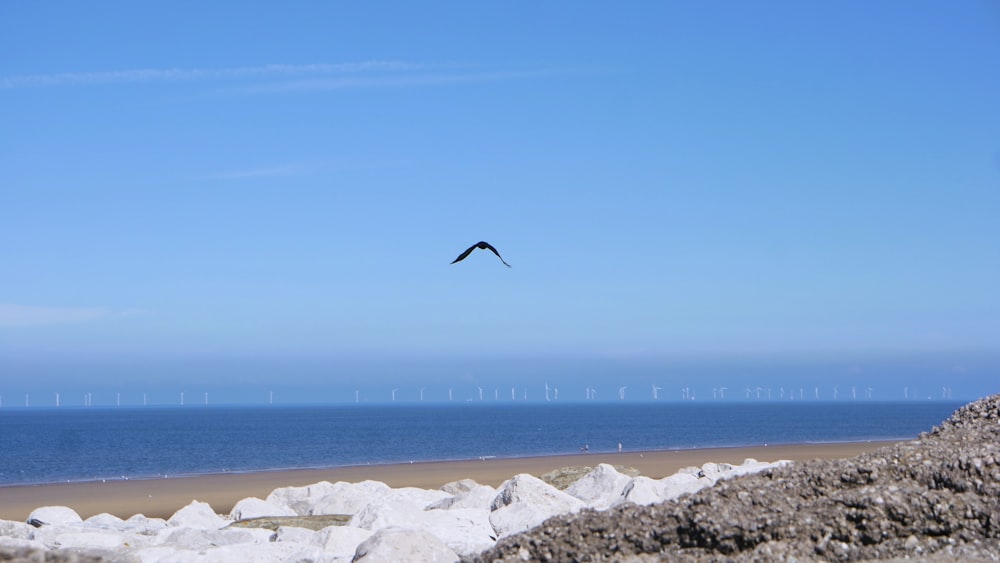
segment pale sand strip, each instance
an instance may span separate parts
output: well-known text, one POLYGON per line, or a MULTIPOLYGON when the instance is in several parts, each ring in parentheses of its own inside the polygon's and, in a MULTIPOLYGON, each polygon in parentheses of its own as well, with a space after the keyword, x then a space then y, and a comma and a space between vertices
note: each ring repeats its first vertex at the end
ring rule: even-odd
POLYGON ((265 498, 275 488, 307 485, 322 481, 338 482, 381 481, 393 487, 412 486, 434 490, 449 482, 469 478, 481 483, 496 486, 520 472, 538 476, 561 467, 579 465, 593 466, 600 463, 636 467, 645 477, 660 478, 674 474, 681 468, 701 465, 708 462, 742 463, 747 457, 763 461, 847 458, 876 449, 893 442, 865 442, 861 443, 790 445, 641 452, 606 453, 509 459, 496 459, 310 469, 138 480, 0 487, 0 520, 25 521, 34 508, 51 505, 70 506, 84 518, 105 512, 124 518, 140 513, 150 517, 166 518, 193 500, 208 502, 217 513, 228 514, 236 502, 247 497, 265 498))

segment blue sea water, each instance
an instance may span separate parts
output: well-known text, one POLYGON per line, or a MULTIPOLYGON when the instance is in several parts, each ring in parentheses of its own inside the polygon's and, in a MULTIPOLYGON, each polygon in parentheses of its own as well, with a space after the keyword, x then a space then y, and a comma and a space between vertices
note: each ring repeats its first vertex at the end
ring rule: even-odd
POLYGON ((961 403, 943 402, 867 403, 691 403, 495 405, 377 406, 219 407, 209 406, 118 408, 0 409, 0 485, 172 476, 421 461, 573 454, 586 444, 592 452, 615 450, 620 441, 624 450, 660 450, 768 444, 844 442, 912 438, 945 420, 961 403))

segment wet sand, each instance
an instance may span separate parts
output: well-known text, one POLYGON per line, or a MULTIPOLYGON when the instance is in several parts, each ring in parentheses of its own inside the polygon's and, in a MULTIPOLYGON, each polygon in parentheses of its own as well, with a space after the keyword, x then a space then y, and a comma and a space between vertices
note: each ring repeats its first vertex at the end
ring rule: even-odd
POLYGON ((208 502, 219 514, 228 514, 237 501, 249 497, 265 498, 275 488, 309 485, 321 481, 337 482, 382 481, 393 487, 412 486, 434 490, 449 482, 467 478, 495 487, 520 472, 538 476, 561 467, 604 463, 634 467, 644 475, 653 478, 663 478, 685 467, 702 465, 707 462, 742 463, 747 457, 768 462, 783 459, 796 461, 820 458, 833 459, 850 457, 876 449, 893 442, 866 442, 857 443, 789 445, 614 453, 596 453, 561 456, 438 462, 223 474, 187 477, 0 487, 0 520, 25 521, 33 509, 44 506, 69 506, 85 518, 101 513, 109 513, 125 519, 136 514, 166 518, 193 500, 208 502))

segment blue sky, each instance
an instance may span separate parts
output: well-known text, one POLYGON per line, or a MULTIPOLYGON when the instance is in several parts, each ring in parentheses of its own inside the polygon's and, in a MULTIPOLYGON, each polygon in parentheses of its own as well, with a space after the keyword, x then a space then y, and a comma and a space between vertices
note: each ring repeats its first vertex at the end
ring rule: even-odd
POLYGON ((281 401, 353 401, 355 389, 374 402, 398 388, 400 397, 474 395, 477 387, 526 389, 538 399, 546 382, 562 388, 561 399, 581 399, 590 385, 609 398, 623 385, 646 399, 657 384, 664 398, 679 399, 685 386, 708 398, 713 388, 779 387, 843 391, 871 387, 877 399, 941 395, 945 385, 960 399, 998 391, 1000 362, 1000 7, 991 1, 911 2, 685 2, 255 3, 241 2, 0 2, 0 393, 8 406, 32 393, 34 403, 79 403, 85 391, 105 405, 118 393, 133 404, 144 391, 160 403, 208 392, 220 402, 256 401, 272 390, 281 401), (513 269, 483 250, 452 266, 450 260, 479 239, 494 243, 513 269))

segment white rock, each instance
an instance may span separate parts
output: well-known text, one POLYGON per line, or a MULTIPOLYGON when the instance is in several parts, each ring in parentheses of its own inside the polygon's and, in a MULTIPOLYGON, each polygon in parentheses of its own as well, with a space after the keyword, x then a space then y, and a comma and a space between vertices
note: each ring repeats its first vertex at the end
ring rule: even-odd
POLYGON ((255 497, 248 497, 237 502, 229 514, 231 520, 238 521, 252 518, 265 517, 272 517, 295 516, 298 515, 293 509, 282 503, 275 502, 271 502, 255 497))
POLYGON ((392 492, 386 497, 393 498, 399 498, 416 506, 422 509, 426 509, 431 505, 451 497, 450 494, 442 490, 430 490, 413 487, 403 487, 405 488, 392 489, 392 492))
POLYGON ((317 499, 309 508, 307 514, 318 515, 326 515, 335 514, 352 515, 356 514, 368 504, 377 499, 389 494, 392 490, 389 486, 381 482, 368 480, 358 483, 339 482, 332 485, 325 495, 317 499))
POLYGON ((141 514, 135 514, 124 522, 124 530, 142 534, 155 535, 158 531, 167 527, 166 520, 159 518, 149 518, 141 514))
POLYGON ((698 476, 710 479, 714 482, 733 469, 733 465, 726 463, 722 463, 708 462, 703 464, 699 473, 698 476))
POLYGON ((142 563, 171 563, 175 562, 179 563, 184 562, 183 555, 192 555, 197 552, 182 550, 172 546, 154 546, 136 550, 133 554, 136 559, 142 563))
POLYGON ((529 474, 520 474, 501 485, 499 492, 491 506, 490 522, 497 538, 521 532, 536 526, 551 516, 577 512, 586 506, 582 501, 552 486, 529 474))
POLYGON ((352 517, 349 526, 375 531, 379 529, 395 526, 408 527, 410 523, 421 516, 424 510, 414 504, 397 499, 381 498, 373 501, 367 505, 352 517))
POLYGON ((323 481, 311 485, 299 487, 287 487, 276 489, 269 494, 265 500, 269 502, 285 506, 291 509, 298 515, 303 516, 311 514, 310 510, 317 501, 331 493, 336 491, 335 485, 327 481, 323 481))
POLYGON ((659 480, 664 485, 663 500, 674 500, 685 494, 691 494, 711 485, 714 482, 710 479, 700 478, 694 474, 685 472, 679 472, 675 474, 659 480))
POLYGON ((107 513, 100 513, 84 520, 84 524, 89 527, 111 530, 123 531, 128 527, 125 521, 118 517, 107 513))
POLYGON ((540 524, 555 514, 550 511, 540 509, 529 503, 516 503, 489 513, 489 520, 494 532, 494 537, 501 538, 526 531, 540 524))
POLYGON ((261 563, 288 562, 309 562, 332 561, 334 559, 325 557, 321 549, 317 546, 304 546, 292 543, 272 543, 260 545, 240 544, 217 547, 189 555, 185 559, 181 559, 176 563, 261 563))
POLYGON ((208 529, 219 529, 229 524, 229 522, 215 513, 211 506, 206 503, 197 501, 192 501, 191 503, 177 511, 167 521, 167 525, 175 527, 190 527, 208 529))
POLYGON ((450 482, 441 487, 441 490, 451 495, 455 496, 472 491, 472 490, 482 485, 471 479, 461 479, 461 480, 450 482))
POLYGON ((742 465, 736 466, 724 474, 722 478, 731 478, 760 472, 769 469, 781 467, 790 464, 791 460, 781 460, 774 462, 759 462, 753 459, 746 459, 742 465))
POLYGON ((318 532, 318 540, 325 554, 340 558, 352 559, 359 545, 373 535, 371 531, 359 528, 346 526, 331 526, 323 529, 318 532))
POLYGON ((30 523, 34 521, 49 525, 54 525, 77 524, 82 522, 82 519, 76 511, 66 506, 48 506, 38 508, 31 512, 27 520, 30 523))
POLYGON ((269 543, 274 534, 271 530, 263 529, 240 529, 236 528, 214 529, 209 529, 194 527, 183 527, 175 528, 171 527, 163 530, 155 536, 153 543, 160 546, 171 546, 179 549, 194 550, 202 550, 213 547, 238 544, 260 544, 269 543))
POLYGON ((560 513, 574 512, 584 507, 581 501, 529 474, 519 474, 502 484, 490 508, 494 511, 516 503, 530 503, 542 507, 552 507, 560 513))
POLYGON ((618 472, 612 465, 602 463, 567 488, 566 493, 586 503, 589 507, 601 510, 607 509, 622 498, 625 488, 629 485, 631 478, 618 472))
POLYGON ((49 549, 53 549, 58 548, 61 544, 60 537, 67 534, 90 531, 80 523, 75 524, 53 525, 46 525, 32 531, 29 539, 42 543, 49 549))
POLYGON ((63 533, 57 536, 52 547, 57 548, 119 550, 131 547, 137 542, 133 539, 130 544, 131 537, 124 534, 108 531, 95 531, 91 532, 77 532, 63 533))
MULTIPOLYGON (((498 493, 497 489, 486 485, 482 485, 472 482, 475 485, 469 489, 456 492, 451 496, 429 504, 426 509, 441 509, 445 510, 456 509, 467 509, 471 508, 476 509, 489 510, 494 498, 498 493)), ((445 492, 449 491, 442 488, 445 492)))
POLYGON ((20 538, 0 536, 0 548, 13 550, 20 549, 44 550, 48 547, 43 543, 39 541, 24 538, 20 538))
POLYGON ((618 505, 626 503, 631 503, 639 505, 649 505, 658 503, 666 500, 667 485, 658 480, 643 476, 638 476, 633 478, 625 488, 622 496, 613 505, 618 505))
POLYGON ((351 526, 372 530, 395 526, 409 527, 410 522, 421 518, 427 506, 448 497, 444 491, 430 491, 408 487, 399 489, 392 489, 389 493, 379 497, 369 503, 352 517, 351 526))
POLYGON ((316 531, 300 527, 286 526, 280 526, 277 531, 274 537, 274 541, 278 542, 295 543, 310 545, 319 545, 319 535, 316 531))
POLYGON ((395 563, 405 561, 412 561, 450 563, 459 560, 458 555, 440 540, 427 532, 394 528, 386 528, 379 531, 358 546, 354 558, 354 562, 377 563, 395 563))
POLYGON ((0 538, 7 537, 7 538, 24 539, 29 539, 36 528, 26 523, 13 521, 0 520, 0 538))
POLYGON ((425 511, 404 528, 423 530, 433 535, 442 541, 450 548, 461 556, 471 556, 492 547, 495 543, 495 532, 489 518, 490 513, 483 509, 452 509, 448 510, 433 510, 425 511))

